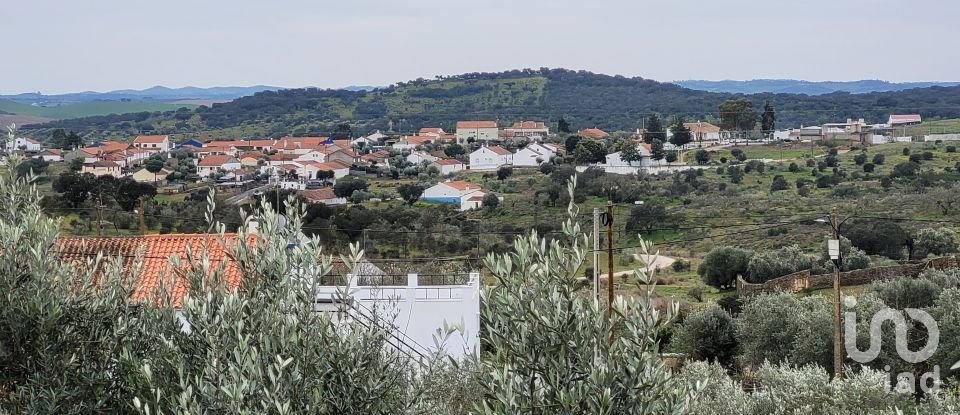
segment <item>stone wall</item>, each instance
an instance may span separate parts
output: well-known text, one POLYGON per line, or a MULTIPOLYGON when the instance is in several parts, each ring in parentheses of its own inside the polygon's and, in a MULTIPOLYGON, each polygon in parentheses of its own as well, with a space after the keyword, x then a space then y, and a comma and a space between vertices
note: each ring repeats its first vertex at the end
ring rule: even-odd
MULTIPOLYGON (((926 269, 941 269, 954 268, 960 266, 960 260, 956 257, 942 257, 928 260, 924 262, 911 263, 844 272, 840 274, 841 286, 848 286, 868 284, 872 282, 903 277, 915 278, 926 269)), ((783 291, 796 293, 805 290, 814 290, 832 288, 834 274, 810 275, 809 269, 773 279, 761 284, 755 284, 747 282, 738 276, 737 283, 737 293, 741 296, 753 295, 759 293, 769 293, 783 291)))

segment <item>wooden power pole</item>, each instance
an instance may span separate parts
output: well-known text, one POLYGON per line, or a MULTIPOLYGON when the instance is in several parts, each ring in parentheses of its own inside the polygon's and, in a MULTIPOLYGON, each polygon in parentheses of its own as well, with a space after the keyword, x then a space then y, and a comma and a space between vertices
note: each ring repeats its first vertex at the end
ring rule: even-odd
POLYGON ((145 207, 144 198, 140 197, 140 202, 139 217, 140 235, 146 235, 145 217, 144 219, 145 213, 145 207))
POLYGON ((612 201, 608 200, 607 207, 607 242, 608 276, 608 319, 612 319, 612 304, 614 301, 614 271, 613 248, 613 222, 614 218, 613 213, 613 205, 612 201))
MULTIPOLYGON (((843 354, 842 341, 841 308, 840 277, 842 259, 838 251, 837 259, 834 260, 835 268, 833 285, 834 285, 834 348, 834 371, 835 379, 842 379, 843 371, 843 354)), ((833 239, 837 241, 837 247, 839 252, 839 245, 840 235, 838 211, 836 207, 833 207, 831 213, 831 225, 833 232, 833 239)))

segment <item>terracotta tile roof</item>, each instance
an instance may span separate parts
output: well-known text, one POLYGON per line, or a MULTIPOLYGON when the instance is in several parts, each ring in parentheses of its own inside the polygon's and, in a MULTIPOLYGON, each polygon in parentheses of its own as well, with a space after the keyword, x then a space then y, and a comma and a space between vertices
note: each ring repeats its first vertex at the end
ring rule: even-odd
POLYGON ((598 139, 604 138, 610 135, 609 134, 597 128, 589 128, 582 130, 578 131, 578 135, 582 137, 598 139))
POLYGON ((274 147, 278 149, 290 150, 310 148, 315 148, 329 140, 328 137, 284 137, 275 143, 274 147))
POLYGON ((522 121, 513 124, 512 129, 546 129, 546 126, 544 122, 534 121, 522 121))
POLYGON ((319 202, 327 200, 336 199, 337 197, 334 192, 332 187, 323 187, 325 188, 303 190, 299 193, 308 201, 313 202, 319 202))
POLYGON ((383 150, 375 152, 366 154, 361 156, 361 160, 369 162, 372 161, 380 161, 389 158, 389 153, 383 150))
POLYGON ((433 134, 437 135, 441 135, 445 134, 444 130, 442 128, 436 127, 424 127, 419 130, 419 135, 433 134))
POLYGON ((126 161, 126 156, 122 154, 112 153, 108 154, 106 154, 102 156, 103 160, 116 162, 117 161, 126 161))
POLYGON ((482 194, 476 194, 478 195, 474 195, 467 198, 468 201, 482 201, 484 197, 484 195, 482 194))
POLYGON ((58 149, 46 149, 40 154, 45 155, 60 155, 62 154, 62 150, 58 149))
POLYGON ((455 159, 442 159, 435 161, 436 164, 441 165, 454 165, 463 164, 463 162, 455 159))
POLYGON ((220 166, 233 160, 237 160, 233 156, 225 155, 210 155, 204 158, 197 164, 200 166, 212 167, 215 166, 220 166))
POLYGON ((897 123, 918 123, 922 121, 920 114, 893 114, 889 116, 888 123, 892 124, 897 123))
POLYGON ((510 151, 509 151, 502 147, 498 146, 488 146, 490 147, 485 147, 488 149, 499 155, 507 155, 511 154, 510 151))
MULTIPOLYGON (((137 256, 142 255, 143 263, 139 273, 131 276, 132 293, 131 300, 156 304, 162 300, 156 296, 163 280, 171 297, 174 307, 179 307, 189 288, 189 281, 183 274, 191 268, 185 257, 189 246, 194 255, 198 255, 202 247, 206 245, 211 261, 211 269, 215 269, 223 265, 223 280, 228 289, 238 289, 242 281, 242 275, 236 263, 229 259, 228 253, 236 246, 237 234, 225 234, 222 240, 216 235, 192 234, 169 234, 167 235, 149 235, 129 237, 70 237, 58 238, 54 244, 54 249, 60 259, 79 268, 87 267, 86 261, 100 254, 110 257, 120 257, 126 271, 133 271, 137 256), (180 269, 175 269, 168 261, 174 256, 180 257, 182 263, 180 269)), ((256 237, 251 237, 247 244, 256 244, 256 237)))
POLYGON ((460 180, 456 181, 452 181, 443 183, 455 189, 463 191, 466 190, 478 190, 482 188, 475 184, 460 180))
POLYGON ((456 129, 466 129, 489 128, 497 128, 497 123, 494 121, 458 121, 456 125, 456 129))
POLYGON ((242 154, 239 158, 239 159, 243 159, 252 158, 259 159, 263 157, 262 153, 258 151, 250 151, 242 154))
POLYGON ((31 144, 40 144, 39 141, 36 140, 31 138, 23 138, 25 141, 31 144))
POLYGON ((269 159, 271 161, 291 161, 295 159, 300 157, 300 155, 294 154, 290 154, 278 153, 270 156, 269 159))
POLYGON ((719 133, 720 129, 719 127, 707 122, 690 122, 688 123, 684 123, 684 126, 689 129, 692 134, 696 134, 701 133, 705 134, 710 133, 719 133))
POLYGON ((168 139, 168 135, 139 135, 134 139, 133 143, 161 143, 168 139))

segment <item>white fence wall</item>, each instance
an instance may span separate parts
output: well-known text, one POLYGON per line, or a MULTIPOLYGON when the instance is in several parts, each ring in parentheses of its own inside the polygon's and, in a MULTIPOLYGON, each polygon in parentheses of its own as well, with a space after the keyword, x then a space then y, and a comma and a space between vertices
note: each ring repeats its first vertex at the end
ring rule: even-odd
POLYGON ((960 141, 960 134, 933 134, 931 135, 924 135, 924 142, 941 141, 960 141))
MULTIPOLYGON (((445 326, 455 326, 459 330, 439 345, 446 354, 459 358, 478 354, 480 325, 480 273, 470 273, 467 285, 420 285, 417 274, 407 274, 407 285, 380 286, 358 285, 358 278, 350 277, 348 297, 354 301, 353 313, 364 313, 365 317, 353 316, 369 321, 371 317, 378 317, 392 324, 394 332, 393 343, 402 349, 412 349, 423 355, 440 351, 434 337, 445 326)), ((343 287, 326 286, 320 288, 318 302, 341 299, 343 287)))

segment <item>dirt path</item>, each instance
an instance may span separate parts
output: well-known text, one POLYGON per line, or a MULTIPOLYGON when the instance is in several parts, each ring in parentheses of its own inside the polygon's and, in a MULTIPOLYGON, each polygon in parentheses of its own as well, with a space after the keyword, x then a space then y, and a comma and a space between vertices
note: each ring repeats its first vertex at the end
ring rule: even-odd
MULTIPOLYGON (((674 258, 668 257, 661 255, 654 258, 654 255, 646 256, 639 254, 634 254, 634 258, 642 264, 646 264, 647 267, 663 269, 666 269, 672 265, 677 260, 674 258), (649 261, 653 261, 652 265, 649 261)), ((617 277, 633 275, 634 270, 628 270, 624 271, 615 272, 613 277, 617 277)), ((607 274, 602 274, 600 279, 605 279, 607 274)))

